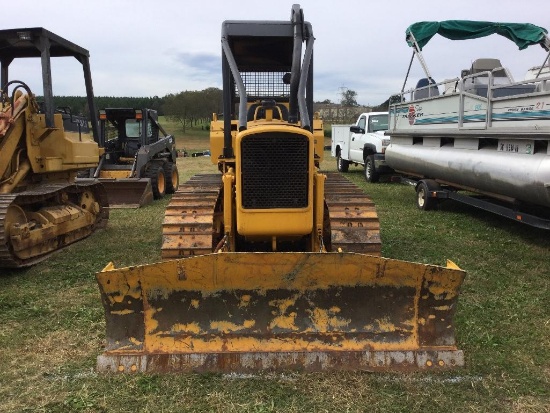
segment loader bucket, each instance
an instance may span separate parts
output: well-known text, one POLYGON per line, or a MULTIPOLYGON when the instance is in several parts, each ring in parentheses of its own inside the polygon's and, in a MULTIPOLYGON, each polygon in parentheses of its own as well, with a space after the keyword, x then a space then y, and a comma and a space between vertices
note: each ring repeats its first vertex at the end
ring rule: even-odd
POLYGON ((402 371, 429 369, 445 369, 464 365, 463 352, 456 347, 453 321, 458 295, 465 273, 453 264, 443 267, 400 261, 353 253, 219 253, 115 270, 112 264, 96 275, 106 315, 106 349, 97 362, 98 370, 104 372, 225 372, 357 370, 375 371, 379 370, 402 371))
POLYGON ((153 193, 150 178, 129 178, 111 179, 101 178, 98 180, 102 183, 106 190, 108 197, 110 208, 138 208, 146 205, 152 203, 153 199, 153 193))

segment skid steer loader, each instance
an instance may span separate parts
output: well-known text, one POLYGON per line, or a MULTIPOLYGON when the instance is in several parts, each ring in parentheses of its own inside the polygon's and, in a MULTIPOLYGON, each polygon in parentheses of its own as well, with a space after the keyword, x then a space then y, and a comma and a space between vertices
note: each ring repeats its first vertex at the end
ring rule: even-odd
POLYGON ((80 174, 79 182, 87 182, 91 179, 99 179, 107 191, 110 208, 136 208, 149 204, 155 199, 160 199, 166 194, 173 194, 179 185, 179 175, 176 163, 177 154, 174 136, 168 134, 159 123, 157 112, 151 109, 115 108, 108 108, 99 111, 99 145, 106 150, 101 158, 97 167, 80 174))
POLYGON ((382 258, 378 218, 372 201, 357 187, 336 173, 321 173, 318 168, 323 155, 322 119, 312 113, 313 92, 313 32, 298 4, 293 6, 290 21, 225 21, 222 26, 223 121, 215 116, 211 126, 212 159, 221 173, 194 176, 175 193, 166 211, 163 227, 162 263, 116 269, 111 262, 97 277, 106 316, 106 349, 98 358, 97 370, 116 372, 153 372, 184 371, 247 372, 287 370, 398 370, 443 369, 462 365, 465 359, 455 343, 453 317, 464 272, 450 262, 446 268, 382 258))
POLYGON ((1 91, 0 112, 0 268, 29 266, 47 258, 49 254, 85 237, 107 224, 108 215, 108 201, 103 187, 96 181, 75 185, 76 174, 80 170, 97 166, 101 152, 97 142, 97 121, 94 103, 88 51, 42 28, 20 29, 0 30, 1 91), (54 101, 50 57, 73 57, 82 64, 91 124, 84 117, 75 115, 67 108, 57 108, 54 101), (42 71, 43 101, 38 102, 28 85, 18 80, 8 80, 10 64, 16 59, 40 58, 42 71))

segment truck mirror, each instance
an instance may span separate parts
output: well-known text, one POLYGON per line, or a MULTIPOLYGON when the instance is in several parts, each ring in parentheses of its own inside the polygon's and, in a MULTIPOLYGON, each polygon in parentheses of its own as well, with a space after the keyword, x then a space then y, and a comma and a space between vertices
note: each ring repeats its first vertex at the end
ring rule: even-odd
POLYGON ((365 133, 364 129, 358 126, 354 125, 350 127, 350 132, 354 133, 358 133, 363 134, 365 133))

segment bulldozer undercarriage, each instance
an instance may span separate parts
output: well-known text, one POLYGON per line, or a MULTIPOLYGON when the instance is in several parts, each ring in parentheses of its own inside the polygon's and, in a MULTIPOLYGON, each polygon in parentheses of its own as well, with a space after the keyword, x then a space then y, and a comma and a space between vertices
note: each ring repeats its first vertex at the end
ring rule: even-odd
MULTIPOLYGON (((220 207, 222 200, 222 189, 221 174, 204 174, 194 176, 187 182, 179 187, 178 191, 174 194, 166 210, 163 231, 162 259, 171 259, 213 253, 223 239, 220 207)), ((324 245, 328 251, 356 252, 380 256, 381 246, 378 217, 373 201, 359 188, 338 173, 326 173, 327 177, 325 184, 325 224, 324 245)))
POLYGON ((43 185, 23 192, 0 195, 0 267, 9 267, 13 268, 30 266, 45 259, 52 253, 93 233, 96 229, 104 227, 107 223, 108 218, 107 199, 103 188, 99 183, 81 184, 76 185, 64 183, 43 185))

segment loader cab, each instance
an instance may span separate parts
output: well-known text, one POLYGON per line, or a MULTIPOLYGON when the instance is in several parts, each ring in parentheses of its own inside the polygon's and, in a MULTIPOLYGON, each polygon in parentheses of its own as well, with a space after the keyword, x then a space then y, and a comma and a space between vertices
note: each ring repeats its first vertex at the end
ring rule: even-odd
POLYGON ((132 162, 137 153, 142 146, 149 145, 159 140, 159 126, 154 122, 158 118, 156 111, 149 109, 117 108, 108 108, 99 111, 100 127, 100 140, 109 155, 108 158, 109 163, 115 163, 126 160, 132 162))

